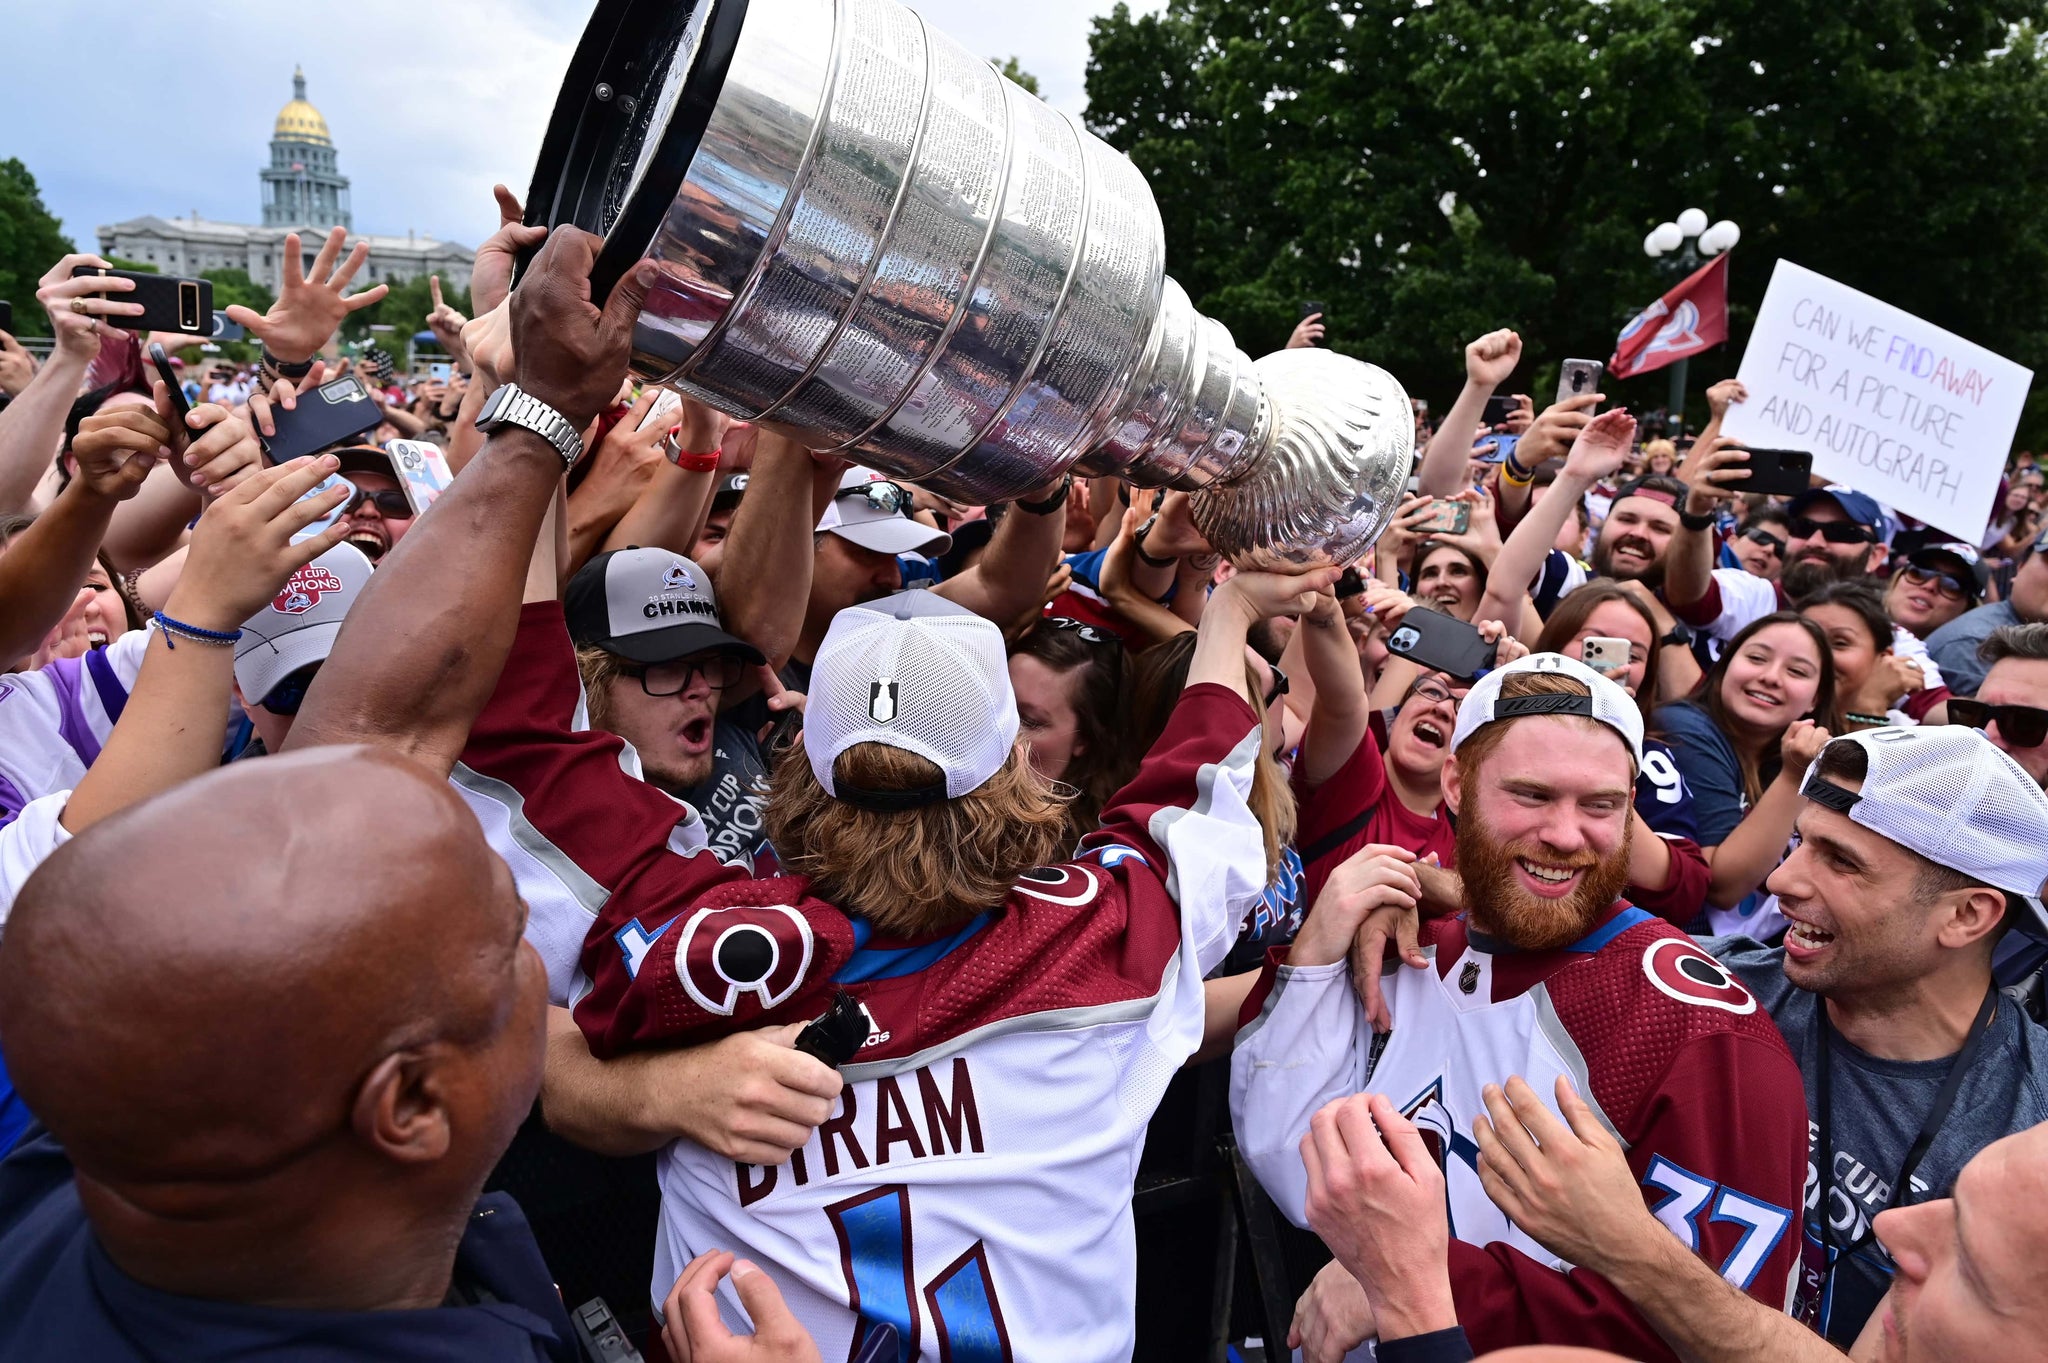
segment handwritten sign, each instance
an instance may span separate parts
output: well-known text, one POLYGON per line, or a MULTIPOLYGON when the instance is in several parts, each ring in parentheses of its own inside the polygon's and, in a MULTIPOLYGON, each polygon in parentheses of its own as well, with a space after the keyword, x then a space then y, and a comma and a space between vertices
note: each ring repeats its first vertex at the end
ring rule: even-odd
POLYGON ((1815 472, 1974 544, 1987 521, 2033 373, 2028 369, 1883 302, 1781 258, 1775 269, 1738 372, 1749 399, 1729 409, 1723 432, 1752 446, 1811 450, 1815 472))

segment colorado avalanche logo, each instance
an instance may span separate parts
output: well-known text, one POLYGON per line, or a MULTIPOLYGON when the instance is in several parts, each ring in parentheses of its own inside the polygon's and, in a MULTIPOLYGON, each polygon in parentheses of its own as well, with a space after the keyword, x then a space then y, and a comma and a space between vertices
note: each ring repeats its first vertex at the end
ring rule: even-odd
POLYGON ((1091 902, 1097 897, 1100 887, 1094 875, 1078 865, 1036 868, 1022 873, 1014 888, 1015 892, 1047 902, 1064 906, 1080 906, 1091 902))
POLYGON ((327 593, 344 591, 344 584, 331 571, 323 567, 309 564, 295 572, 272 602, 272 609, 281 613, 297 615, 310 611, 327 593))
POLYGON ((1643 967, 1652 984, 1660 991, 1681 1002, 1743 1015, 1756 1011, 1757 1001, 1720 963, 1685 939, 1663 938, 1652 943, 1643 956, 1643 967))
POLYGON ((673 590, 694 589, 696 585, 691 575, 681 562, 675 562, 664 570, 662 584, 663 590, 673 590))
POLYGON ((742 994, 753 993, 761 1011, 773 1008, 789 998, 801 984, 812 961, 815 943, 810 925, 799 912, 784 905, 702 908, 689 915, 674 953, 677 977, 688 995, 697 1005, 718 1016, 732 1016, 742 994))

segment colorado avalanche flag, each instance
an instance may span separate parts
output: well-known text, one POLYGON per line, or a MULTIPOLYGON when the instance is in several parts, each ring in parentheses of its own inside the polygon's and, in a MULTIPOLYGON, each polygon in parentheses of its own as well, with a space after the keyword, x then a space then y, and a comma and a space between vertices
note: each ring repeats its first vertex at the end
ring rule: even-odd
POLYGON ((1608 365, 1609 374, 1625 378, 1655 370, 1727 340, 1727 282, 1729 253, 1723 252, 1668 291, 1662 298, 1631 320, 1618 336, 1616 350, 1608 365))

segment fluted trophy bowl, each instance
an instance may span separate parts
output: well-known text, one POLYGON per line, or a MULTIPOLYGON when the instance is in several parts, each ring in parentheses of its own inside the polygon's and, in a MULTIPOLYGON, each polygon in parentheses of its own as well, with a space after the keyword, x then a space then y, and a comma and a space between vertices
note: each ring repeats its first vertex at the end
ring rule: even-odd
POLYGON ((1165 272, 1163 228, 1146 180, 1126 158, 892 0, 600 0, 571 64, 547 132, 528 203, 529 222, 572 223, 607 237, 593 283, 600 297, 641 258, 661 266, 634 330, 635 373, 963 502, 1009 500, 1070 470, 1193 492, 1197 523, 1222 552, 1347 562, 1363 553, 1390 520, 1412 463, 1413 419, 1401 385, 1378 367, 1322 350, 1283 351, 1253 363, 1165 272))

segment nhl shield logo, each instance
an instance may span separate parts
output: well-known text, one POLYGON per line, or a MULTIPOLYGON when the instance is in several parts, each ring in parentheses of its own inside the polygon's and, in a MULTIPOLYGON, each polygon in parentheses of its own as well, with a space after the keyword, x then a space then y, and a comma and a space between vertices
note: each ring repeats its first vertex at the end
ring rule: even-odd
POLYGON ((662 579, 663 590, 694 590, 696 585, 693 578, 681 562, 671 563, 665 570, 662 579))
POLYGON ((889 723, 896 717, 898 706, 898 695, 897 684, 894 680, 885 678, 871 684, 869 708, 871 719, 878 723, 889 723))

